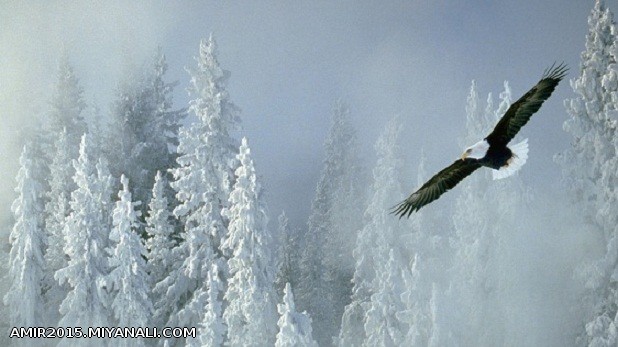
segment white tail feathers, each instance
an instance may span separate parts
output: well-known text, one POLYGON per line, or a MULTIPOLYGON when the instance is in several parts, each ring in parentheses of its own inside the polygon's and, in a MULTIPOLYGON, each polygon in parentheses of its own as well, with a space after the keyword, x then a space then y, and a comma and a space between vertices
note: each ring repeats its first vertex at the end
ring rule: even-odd
POLYGON ((519 143, 518 143, 508 147, 512 151, 513 155, 508 161, 506 165, 502 167, 498 170, 492 170, 493 180, 502 179, 508 177, 512 175, 520 169, 526 163, 528 156, 528 139, 525 139, 519 143))

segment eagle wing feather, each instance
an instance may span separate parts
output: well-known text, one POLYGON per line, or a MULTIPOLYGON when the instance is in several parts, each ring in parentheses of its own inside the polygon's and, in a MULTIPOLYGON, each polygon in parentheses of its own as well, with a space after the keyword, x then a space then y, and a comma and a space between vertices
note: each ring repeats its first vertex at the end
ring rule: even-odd
POLYGON ((481 166, 477 159, 458 159, 452 164, 439 172, 406 199, 392 209, 392 213, 400 217, 409 216, 415 211, 417 211, 424 206, 437 199, 443 194, 454 187, 462 180, 481 166))
POLYGON ((505 114, 497 124, 492 132, 487 138, 488 143, 505 145, 512 140, 522 127, 530 120, 531 116, 539 110, 544 101, 548 99, 558 84, 566 74, 568 68, 565 64, 561 64, 555 67, 553 65, 545 71, 540 81, 517 101, 511 105, 505 114))

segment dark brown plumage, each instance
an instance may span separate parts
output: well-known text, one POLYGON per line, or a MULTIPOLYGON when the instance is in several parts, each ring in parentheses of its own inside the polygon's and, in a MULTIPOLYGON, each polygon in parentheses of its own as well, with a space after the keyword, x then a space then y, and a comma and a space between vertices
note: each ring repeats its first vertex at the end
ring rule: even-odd
POLYGON ((568 68, 565 64, 561 64, 555 68, 554 65, 545 71, 540 81, 522 97, 510 106, 506 113, 497 124, 491 134, 488 135, 486 139, 490 145, 497 144, 501 144, 505 145, 512 140, 522 127, 530 120, 531 116, 539 110, 543 102, 549 98, 558 84, 566 74, 568 68))
POLYGON ((563 63, 557 66, 553 65, 545 71, 540 81, 522 97, 510 106, 505 114, 496 125, 494 129, 484 140, 489 146, 483 158, 464 158, 457 160, 448 167, 439 172, 406 199, 392 209, 392 213, 400 217, 407 216, 433 201, 458 184, 463 179, 482 166, 498 169, 504 165, 508 165, 508 160, 513 155, 507 145, 530 119, 533 114, 539 110, 543 102, 548 99, 558 84, 566 74, 568 69, 563 63))

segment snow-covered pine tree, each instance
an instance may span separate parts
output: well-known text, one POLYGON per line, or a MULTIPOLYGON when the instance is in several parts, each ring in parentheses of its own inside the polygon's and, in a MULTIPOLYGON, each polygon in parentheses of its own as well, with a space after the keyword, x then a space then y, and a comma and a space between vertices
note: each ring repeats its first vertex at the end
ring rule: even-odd
MULTIPOLYGON (((195 281, 185 275, 185 267, 184 260, 187 258, 188 252, 187 246, 183 243, 173 248, 169 255, 170 271, 166 277, 162 280, 154 285, 152 293, 155 308, 153 319, 154 325, 158 327, 171 326, 170 324, 177 324, 178 320, 177 314, 187 303, 196 287, 195 281)), ((167 340, 166 344, 171 344, 167 340)))
POLYGON ((224 285, 220 278, 218 266, 213 264, 208 275, 208 302, 205 308, 204 320, 201 322, 198 339, 197 341, 187 340, 187 345, 191 345, 195 342, 201 343, 201 346, 210 346, 214 347, 223 345, 226 333, 226 327, 222 315, 222 303, 220 298, 224 289, 223 285, 224 285))
MULTIPOLYGON (((114 193, 114 189, 117 185, 117 182, 110 172, 108 163, 106 159, 99 157, 95 167, 96 171, 96 185, 95 196, 98 200, 100 208, 101 219, 100 223, 102 230, 110 231, 113 224, 113 210, 115 206, 113 197, 114 193)), ((107 233, 104 239, 107 246, 108 237, 107 233)), ((94 149, 95 153, 98 149, 94 149)), ((98 156, 92 156, 95 158, 98 156)))
POLYGON ((147 83, 146 91, 154 107, 153 115, 154 121, 153 128, 153 133, 156 137, 151 141, 155 144, 150 148, 149 157, 156 158, 162 167, 166 168, 170 168, 175 166, 177 155, 176 148, 178 145, 178 135, 182 122, 187 115, 186 109, 172 110, 173 104, 172 98, 173 90, 177 82, 170 83, 165 81, 164 77, 168 69, 166 58, 159 46, 154 58, 153 71, 146 79, 147 83))
POLYGON ((89 109, 90 116, 87 122, 87 131, 91 138, 90 141, 98 157, 105 157, 107 153, 106 150, 110 143, 114 142, 108 137, 113 134, 110 134, 107 127, 109 126, 106 119, 101 119, 103 118, 101 109, 95 101, 89 109))
POLYGON ((418 268, 419 260, 418 254, 415 254, 408 266, 401 269, 405 288, 404 292, 401 295, 401 299, 404 305, 404 309, 396 313, 399 320, 406 323, 408 328, 406 335, 404 338, 405 343, 414 346, 423 346, 427 345, 431 334, 431 317, 428 296, 426 292, 426 287, 422 281, 423 279, 418 268))
POLYGON ((276 336, 275 347, 317 347, 318 345, 313 339, 312 335, 311 320, 305 312, 301 313, 297 312, 295 307, 294 298, 290 284, 287 282, 284 288, 283 302, 277 306, 280 317, 278 321, 279 331, 276 336))
MULTIPOLYGON (((109 254, 109 266, 111 270, 105 279, 107 290, 112 294, 111 309, 115 319, 113 324, 122 327, 149 327, 153 309, 151 300, 148 295, 150 289, 148 275, 146 271, 146 263, 143 257, 146 256, 146 250, 137 231, 138 217, 139 211, 135 210, 139 202, 133 202, 129 187, 128 179, 122 174, 121 179, 122 190, 118 193, 118 200, 113 211, 113 226, 109 235, 111 246, 108 250, 109 254)), ((118 339, 113 342, 117 346, 145 346, 145 341, 141 338, 135 339, 118 339)))
POLYGON ((564 101, 569 117, 564 124, 564 130, 572 136, 571 147, 556 157, 556 161, 562 166, 565 180, 578 207, 583 210, 590 228, 599 233, 606 246, 606 254, 595 263, 586 267, 584 274, 588 295, 586 305, 594 308, 592 314, 584 324, 585 331, 577 342, 591 346, 615 346, 618 342, 618 150, 618 57, 617 27, 613 18, 613 14, 601 1, 597 0, 588 19, 589 29, 586 38, 586 49, 581 53, 580 74, 571 84, 576 97, 564 101))
POLYGON ((443 291, 440 290, 438 284, 434 282, 431 287, 431 291, 429 303, 430 322, 429 329, 429 339, 426 345, 429 347, 454 346, 459 346, 459 341, 453 337, 453 335, 448 327, 449 327, 449 323, 443 318, 446 318, 444 313, 449 311, 451 306, 443 303, 444 296, 443 291))
POLYGON ((217 43, 211 33, 208 40, 200 41, 199 57, 196 57, 197 67, 187 69, 191 76, 190 85, 188 89, 190 95, 195 96, 190 102, 189 110, 200 120, 195 126, 185 130, 183 137, 193 138, 197 136, 204 137, 203 143, 185 140, 178 153, 185 156, 185 160, 177 160, 181 167, 186 166, 188 154, 192 154, 195 149, 194 145, 208 145, 203 149, 210 149, 208 153, 200 152, 200 155, 209 154, 208 160, 213 163, 221 186, 218 192, 219 206, 227 206, 228 198, 234 182, 234 171, 237 165, 235 157, 238 152, 239 145, 238 140, 231 136, 232 132, 240 129, 240 110, 230 99, 227 87, 230 72, 221 68, 218 59, 217 43))
MULTIPOLYGON (((146 257, 150 276, 150 280, 153 285, 161 281, 171 272, 172 260, 172 249, 176 246, 176 242, 173 238, 174 227, 171 222, 171 217, 170 207, 165 193, 167 181, 161 172, 157 172, 152 191, 152 197, 149 204, 148 215, 146 218, 146 232, 147 236, 146 245, 148 252, 146 257)), ((158 298, 153 298, 154 302, 158 301, 158 298)))
POLYGON ((42 279, 43 281, 45 236, 43 230, 43 192, 37 181, 32 178, 33 162, 29 147, 25 146, 20 157, 20 167, 17 177, 16 198, 11 207, 15 221, 9 240, 11 244, 8 278, 10 282, 10 287, 4 298, 4 302, 9 308, 11 327, 36 327, 45 326, 43 313, 42 279))
MULTIPOLYGON (((407 329, 404 339, 406 344, 414 346, 422 346, 427 345, 432 333, 431 316, 429 303, 433 281, 440 280, 442 276, 437 269, 444 269, 448 263, 448 257, 443 248, 442 238, 439 234, 443 226, 435 220, 436 216, 431 214, 430 210, 416 211, 410 218, 410 226, 405 228, 405 232, 401 235, 402 245, 400 249, 402 256, 407 255, 410 259, 407 265, 402 261, 400 268, 404 290, 401 294, 403 309, 396 312, 395 316, 406 325, 402 328, 407 329)), ((428 178, 426 168, 426 157, 424 149, 421 150, 417 173, 417 187, 423 185, 428 178)))
POLYGON ((243 137, 237 159, 241 165, 235 170, 236 182, 229 198, 229 208, 224 211, 229 220, 228 235, 221 247, 224 252, 231 255, 228 261, 229 274, 228 285, 225 297, 227 304, 223 317, 228 327, 227 337, 230 346, 255 346, 274 345, 277 319, 275 309, 276 297, 274 286, 275 272, 273 258, 271 253, 272 237, 267 227, 267 216, 266 207, 259 197, 261 188, 257 180, 256 173, 247 140, 243 137))
POLYGON ((56 324, 57 320, 59 300, 63 299, 66 294, 66 288, 61 288, 54 279, 55 271, 66 265, 65 255, 62 249, 64 241, 61 231, 64 227, 64 218, 68 215, 70 194, 77 187, 72 180, 75 170, 72 164, 72 159, 77 159, 81 137, 87 130, 87 125, 83 115, 86 105, 83 99, 83 90, 70 63, 68 54, 66 50, 61 54, 58 70, 56 86, 52 98, 47 127, 36 140, 41 148, 39 156, 45 159, 45 181, 46 201, 44 215, 49 244, 46 253, 46 296, 45 300, 49 315, 50 324, 56 324))
MULTIPOLYGON (((86 106, 83 97, 83 89, 79 84, 78 80, 70 63, 68 53, 64 50, 59 60, 56 84, 50 102, 50 108, 35 126, 24 128, 20 137, 30 146, 31 157, 35 159, 32 174, 42 186, 42 191, 49 193, 50 189, 49 177, 53 175, 50 171, 54 157, 57 153, 56 143, 62 131, 66 131, 66 145, 64 149, 71 160, 77 158, 80 138, 88 129, 82 113, 86 106)), ((68 171, 63 173, 65 179, 70 181, 74 170, 70 166, 68 171)), ((50 204, 44 211, 45 219, 53 212, 47 210, 50 204)), ((66 191, 65 199, 69 198, 70 191, 66 191)), ((47 203, 48 195, 44 195, 43 201, 47 203)))
POLYGON ((65 130, 67 134, 67 148, 70 150, 71 158, 76 158, 79 144, 81 137, 87 130, 87 126, 83 114, 86 105, 83 99, 83 89, 79 84, 79 82, 70 63, 67 51, 64 51, 60 58, 57 83, 51 103, 51 110, 48 121, 49 129, 50 141, 55 141, 60 133, 65 130))
POLYGON ((278 227, 279 249, 277 253, 277 267, 276 286, 278 295, 282 295, 285 288, 286 283, 290 283, 291 286, 296 286, 298 283, 298 274, 299 260, 298 253, 300 250, 298 242, 298 232, 292 230, 289 226, 289 221, 285 211, 282 211, 278 218, 278 227))
MULTIPOLYGON (((111 201, 112 180, 104 163, 99 161, 95 169, 89 151, 89 139, 88 135, 83 135, 80 146, 79 158, 73 161, 75 171, 74 180, 78 188, 71 193, 70 207, 72 212, 66 219, 64 233, 65 241, 64 250, 69 258, 67 265, 57 271, 55 277, 61 284, 68 283, 70 290, 60 306, 61 319, 59 326, 81 327, 109 326, 110 320, 110 313, 107 306, 108 302, 107 294, 104 285, 104 279, 108 272, 107 258, 105 254, 110 229, 111 201)), ((76 341, 71 339, 64 339, 60 344, 71 345, 76 341)))
MULTIPOLYGON (((113 175, 125 174, 133 184, 131 190, 135 200, 149 202, 154 177, 157 171, 165 172, 173 166, 177 155, 176 150, 179 126, 186 114, 184 110, 172 110, 172 97, 173 89, 176 83, 168 83, 164 81, 167 65, 164 54, 159 48, 153 60, 152 67, 142 75, 134 71, 125 77, 125 82, 120 85, 117 98, 113 106, 112 119, 107 137, 110 140, 106 150, 108 156, 118 159, 111 168, 113 175)), ((146 204, 139 209, 145 216, 146 204)))
MULTIPOLYGON (((63 185, 65 197, 68 201, 71 191, 76 187, 71 181, 75 169, 71 166, 70 160, 77 158, 81 136, 87 131, 87 125, 83 115, 86 105, 83 99, 83 89, 80 85, 77 77, 70 63, 67 51, 63 51, 58 68, 56 84, 50 104, 51 108, 43 127, 34 131, 36 145, 39 149, 36 155, 44 159, 45 171, 45 179, 51 176, 55 183, 63 185), (60 136, 64 136, 63 143, 58 143, 60 136), (64 161, 68 158, 69 162, 64 161)), ((58 204, 46 205, 45 215, 47 219, 55 212, 48 209, 53 208, 58 204)), ((51 199, 52 193, 46 182, 45 190, 51 199)), ((56 187, 53 196, 56 200, 60 192, 56 187)), ((50 184, 54 184, 53 180, 50 184)))
MULTIPOLYGON (((63 209, 62 205, 67 206, 70 195, 75 186, 71 179, 75 171, 70 161, 77 158, 81 136, 87 131, 87 124, 83 116, 86 105, 83 99, 83 88, 79 85, 79 81, 69 60, 68 52, 64 50, 59 60, 56 83, 50 103, 50 111, 46 113, 47 119, 42 120, 42 124, 35 127, 28 136, 32 142, 33 157, 40 158, 37 171, 43 189, 46 193, 44 216, 46 223, 51 222, 51 230, 47 233, 56 233, 58 226, 52 219, 59 217, 59 209, 63 209), (65 137, 61 141, 60 137, 65 137)), ((53 277, 58 264, 53 264, 52 268, 47 268, 45 274, 47 290, 52 297, 45 298, 46 304, 50 311, 50 318, 55 324, 57 317, 57 299, 52 296, 64 294, 57 292, 57 284, 53 284, 53 277), (52 301, 47 304, 48 299, 52 301)), ((57 257, 57 250, 52 249, 52 256, 57 257)), ((53 238, 58 235, 49 235, 54 243, 53 238)))
MULTIPOLYGON (((403 169, 398 139, 401 128, 395 116, 386 126, 375 145, 378 158, 377 163, 373 171, 373 183, 371 187, 371 197, 365 212, 367 223, 359 232, 353 255, 356 265, 353 281, 354 285, 351 303, 346 307, 342 322, 338 344, 342 346, 359 346, 365 343, 377 343, 379 331, 374 330, 378 312, 382 312, 387 309, 381 307, 380 297, 392 295, 398 296, 402 293, 385 293, 377 294, 381 289, 388 290, 385 283, 381 283, 381 274, 388 274, 389 250, 399 247, 403 244, 398 236, 404 234, 401 222, 389 215, 388 210, 396 201, 401 200, 403 196, 399 176, 403 169), (374 313, 371 322, 367 322, 369 309, 374 313)), ((392 307, 391 319, 396 320, 395 314, 404 307, 392 307)), ((405 330, 394 335, 400 335, 405 334, 405 330)), ((392 288, 395 292, 401 288, 392 288)), ((401 337, 395 339, 401 342, 401 337)))
POLYGON ((362 219, 362 206, 357 202, 362 200, 359 185, 361 174, 356 154, 356 135, 351 123, 348 109, 340 100, 334 107, 331 127, 325 143, 326 156, 314 198, 304 242, 305 246, 301 259, 301 280, 298 291, 300 307, 307 310, 312 317, 316 339, 320 345, 331 345, 333 336, 337 335, 345 305, 349 304, 352 287, 353 265, 351 259, 353 244, 347 241, 355 239, 362 219))
POLYGON ((356 132, 351 123, 348 107, 341 101, 337 101, 334 112, 334 121, 339 124, 332 126, 339 131, 337 135, 329 138, 335 142, 331 144, 333 148, 337 148, 333 163, 340 176, 334 177, 335 181, 330 216, 333 225, 326 238, 325 264, 327 269, 326 278, 329 283, 330 293, 334 321, 334 325, 330 332, 331 339, 337 336, 345 306, 350 303, 352 292, 352 280, 354 272, 354 261, 352 261, 352 254, 355 244, 349 240, 356 240, 358 232, 362 227, 364 205, 358 201, 365 201, 365 190, 361 185, 365 178, 358 156, 358 146, 356 136, 356 132))
POLYGON ((322 174, 318 184, 316 195, 312 203, 312 210, 309 220, 309 228, 304 236, 304 247, 302 251, 300 264, 301 278, 299 285, 298 296, 300 307, 309 312, 313 320, 313 326, 317 332, 315 337, 321 345, 330 346, 330 336, 328 331, 319 330, 325 327, 330 327, 330 324, 335 324, 332 309, 329 305, 331 298, 328 298, 328 285, 325 276, 326 271, 324 261, 326 234, 332 226, 330 222, 328 214, 330 203, 327 193, 330 185, 329 178, 322 174))
POLYGON ((595 223, 595 216, 600 206, 597 205, 599 191, 595 184, 601 176, 601 163, 608 158, 610 153, 604 148, 595 148, 597 138, 604 141, 598 144, 608 147, 601 133, 605 125, 604 107, 609 103, 610 95, 603 84, 603 80, 607 73, 612 58, 610 54, 611 48, 616 39, 612 12, 605 8, 602 1, 597 0, 588 19, 589 30, 586 39, 586 49, 581 53, 580 76, 571 82, 571 86, 578 97, 565 100, 565 106, 570 117, 564 124, 564 130, 573 136, 571 148, 556 156, 556 160, 560 163, 563 168, 567 185, 573 193, 576 201, 586 201, 583 205, 587 217, 591 223, 595 223))
POLYGON ((399 346, 409 344, 405 339, 408 327, 405 321, 401 321, 397 313, 401 312, 405 310, 405 306, 402 300, 402 295, 405 290, 405 286, 402 276, 403 263, 399 252, 392 248, 388 253, 388 258, 387 263, 382 266, 382 271, 378 272, 376 280, 378 285, 369 303, 364 325, 366 336, 363 346, 399 346))
POLYGON ((354 293, 352 296, 352 300, 345 308, 342 317, 342 321, 340 331, 335 344, 337 346, 348 346, 355 347, 362 346, 365 337, 364 322, 367 309, 367 303, 368 299, 363 296, 362 302, 359 295, 354 293))
MULTIPOLYGON (((179 204, 174 210, 174 215, 184 224, 183 241, 172 250, 172 270, 169 275, 155 286, 154 294, 162 299, 155 305, 157 321, 168 326, 197 326, 202 320, 207 297, 207 276, 213 263, 219 263, 218 247, 225 234, 227 222, 220 212, 228 203, 228 196, 234 181, 232 168, 235 162, 236 142, 229 134, 239 126, 238 108, 231 102, 226 86, 229 73, 221 68, 217 59, 216 44, 212 36, 208 40, 201 41, 197 67, 190 70, 191 80, 189 91, 194 98, 190 103, 190 109, 198 121, 180 130, 177 161, 178 167, 171 170, 174 180, 170 184, 175 190, 179 204)), ((221 262, 219 270, 225 273, 225 264, 221 262)))
POLYGON ((57 324, 59 317, 59 305, 66 296, 68 289, 66 285, 60 285, 54 278, 55 272, 68 264, 64 248, 64 232, 65 220, 70 211, 69 204, 70 193, 75 189, 75 184, 72 179, 73 168, 72 164, 71 151, 69 147, 67 130, 63 129, 60 133, 55 143, 55 152, 50 167, 50 178, 49 183, 50 189, 47 193, 48 200, 45 206, 45 228, 47 232, 47 247, 45 255, 45 301, 47 317, 47 323, 53 325, 57 324))
POLYGON ((142 125, 144 129, 137 134, 142 142, 133 152, 141 163, 142 169, 141 174, 147 179, 140 184, 141 197, 142 201, 149 201, 154 174, 158 171, 165 172, 176 165, 179 130, 183 121, 187 117, 186 109, 173 110, 173 104, 172 95, 177 82, 166 82, 165 78, 168 68, 166 58, 160 46, 153 58, 152 67, 145 75, 142 89, 139 98, 145 100, 141 102, 150 115, 149 121, 142 125))

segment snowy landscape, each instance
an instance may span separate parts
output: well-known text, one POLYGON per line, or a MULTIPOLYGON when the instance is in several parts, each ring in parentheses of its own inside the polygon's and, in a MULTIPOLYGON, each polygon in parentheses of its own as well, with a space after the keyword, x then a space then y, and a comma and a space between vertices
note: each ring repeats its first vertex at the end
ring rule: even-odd
POLYGON ((0 12, 0 162, 5 177, 0 185, 1 346, 618 346, 618 28, 612 11, 618 5, 597 0, 560 9, 563 1, 524 2, 521 9, 505 0, 474 10, 454 2, 391 1, 381 7, 366 1, 304 4, 185 2, 165 4, 150 2, 1 2, 0 12), (481 168, 435 202, 401 220, 390 210, 468 147, 488 134, 510 106, 541 78, 544 69, 563 60, 570 72, 514 141, 530 140, 530 159, 520 172, 503 180, 492 180, 491 169, 481 168), (99 327, 137 328, 108 330, 105 336, 82 338, 99 327), (119 337, 138 328, 145 329, 131 339, 119 337), (147 331, 171 332, 177 335, 149 336, 147 331), (547 36, 534 44, 530 35, 547 36), (483 33, 471 26, 483 21, 483 33))

